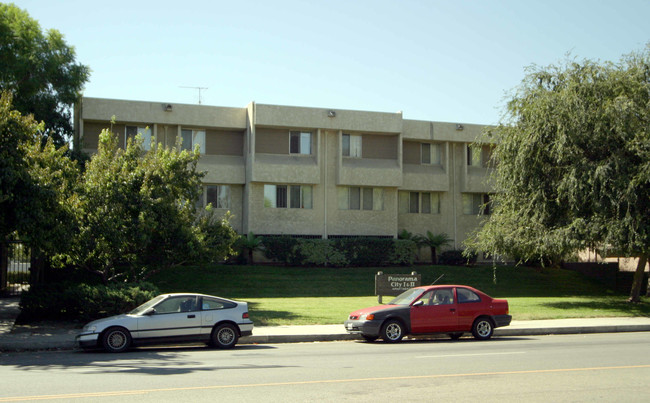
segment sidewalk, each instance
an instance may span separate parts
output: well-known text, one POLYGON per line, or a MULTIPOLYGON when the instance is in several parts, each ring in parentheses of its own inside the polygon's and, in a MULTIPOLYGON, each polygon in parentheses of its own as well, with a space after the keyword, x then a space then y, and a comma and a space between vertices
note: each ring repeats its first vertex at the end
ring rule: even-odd
MULTIPOLYGON (((34 327, 30 326, 14 326, 14 322, 19 312, 18 299, 0 299, 0 351, 25 351, 55 349, 74 349, 74 339, 80 329, 49 326, 34 327)), ((553 320, 513 321, 510 326, 495 329, 494 336, 499 337, 563 334, 601 333, 650 331, 650 317, 619 317, 615 318, 563 319, 553 320)), ((334 325, 280 326, 255 327, 252 336, 241 338, 238 344, 263 344, 355 340, 361 340, 360 336, 347 334, 342 324, 334 325)))

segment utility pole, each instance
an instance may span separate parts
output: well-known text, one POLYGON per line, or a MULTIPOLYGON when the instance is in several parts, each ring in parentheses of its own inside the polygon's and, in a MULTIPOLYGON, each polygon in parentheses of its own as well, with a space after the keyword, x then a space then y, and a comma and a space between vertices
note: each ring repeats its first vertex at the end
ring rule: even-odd
POLYGON ((194 89, 198 90, 198 103, 200 106, 202 102, 201 93, 202 90, 206 90, 209 88, 205 87, 189 86, 180 86, 180 88, 187 88, 194 89))

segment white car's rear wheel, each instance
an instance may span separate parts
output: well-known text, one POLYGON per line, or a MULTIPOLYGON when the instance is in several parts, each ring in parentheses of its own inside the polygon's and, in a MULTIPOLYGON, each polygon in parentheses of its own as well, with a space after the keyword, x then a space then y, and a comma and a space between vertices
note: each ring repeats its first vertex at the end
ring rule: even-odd
POLYGON ((237 343, 238 339, 238 333, 236 328, 231 324, 225 323, 218 326, 214 329, 212 333, 211 340, 213 345, 219 348, 225 349, 232 348, 237 343))

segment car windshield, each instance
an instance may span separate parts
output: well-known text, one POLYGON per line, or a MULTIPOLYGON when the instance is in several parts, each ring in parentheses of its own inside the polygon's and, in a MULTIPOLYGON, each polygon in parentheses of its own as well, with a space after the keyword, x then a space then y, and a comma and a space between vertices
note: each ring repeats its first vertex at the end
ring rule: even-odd
POLYGON ((390 305, 409 305, 421 295, 424 290, 415 288, 414 289, 410 289, 406 291, 399 295, 388 303, 390 305))
POLYGON ((167 297, 163 296, 165 295, 160 295, 148 301, 129 312, 129 314, 137 315, 143 313, 148 309, 155 305, 167 297))

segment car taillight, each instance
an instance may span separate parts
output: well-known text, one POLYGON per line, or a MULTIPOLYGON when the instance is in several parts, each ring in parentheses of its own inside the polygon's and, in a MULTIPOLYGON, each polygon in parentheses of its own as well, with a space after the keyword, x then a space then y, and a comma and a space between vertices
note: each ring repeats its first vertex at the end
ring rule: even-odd
POLYGON ((247 319, 249 318, 249 314, 250 313, 246 312, 242 314, 242 319, 247 319))

